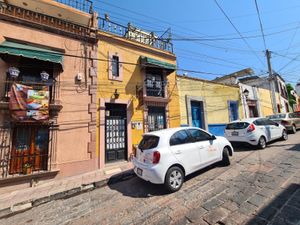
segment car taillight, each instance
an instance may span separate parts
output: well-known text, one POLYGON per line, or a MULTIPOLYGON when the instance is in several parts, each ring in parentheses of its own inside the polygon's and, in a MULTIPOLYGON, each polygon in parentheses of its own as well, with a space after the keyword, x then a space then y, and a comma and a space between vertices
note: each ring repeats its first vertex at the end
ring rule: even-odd
POLYGON ((256 129, 255 128, 254 124, 250 124, 250 125, 247 130, 247 133, 252 132, 256 129))
POLYGON ((153 154, 152 163, 155 164, 159 163, 160 159, 160 152, 158 151, 154 151, 153 154))

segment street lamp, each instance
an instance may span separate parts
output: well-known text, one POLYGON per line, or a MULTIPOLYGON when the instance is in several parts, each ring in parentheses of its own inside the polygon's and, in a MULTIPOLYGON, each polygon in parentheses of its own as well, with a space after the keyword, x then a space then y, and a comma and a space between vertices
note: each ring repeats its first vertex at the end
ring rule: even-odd
POLYGON ((120 94, 119 94, 117 89, 115 89, 114 95, 115 99, 118 99, 120 94))
POLYGON ((20 70, 18 68, 14 67, 9 67, 8 71, 10 76, 13 78, 17 78, 19 76, 20 70))
POLYGON ((246 98, 247 99, 249 95, 249 92, 246 88, 243 92, 243 94, 246 98))

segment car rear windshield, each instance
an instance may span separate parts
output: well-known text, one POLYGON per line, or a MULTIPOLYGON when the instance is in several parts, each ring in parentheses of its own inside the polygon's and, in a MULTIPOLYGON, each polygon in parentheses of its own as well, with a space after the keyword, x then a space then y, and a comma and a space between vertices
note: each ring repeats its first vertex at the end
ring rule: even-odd
POLYGON ((284 119, 286 116, 286 114, 275 114, 277 115, 272 115, 266 117, 269 119, 284 119))
POLYGON ((240 129, 244 129, 248 127, 249 125, 249 123, 245 122, 235 122, 237 123, 233 123, 227 124, 226 128, 227 130, 240 129))
POLYGON ((157 146, 159 142, 159 137, 151 135, 145 135, 141 141, 138 147, 139 149, 144 150, 151 149, 157 147, 157 146))

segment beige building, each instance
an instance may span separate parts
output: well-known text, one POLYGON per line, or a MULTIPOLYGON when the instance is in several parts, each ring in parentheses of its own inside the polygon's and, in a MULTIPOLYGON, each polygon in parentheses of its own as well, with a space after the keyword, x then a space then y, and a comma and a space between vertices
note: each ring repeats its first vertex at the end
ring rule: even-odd
POLYGON ((96 111, 97 69, 97 43, 96 36, 97 22, 94 14, 83 8, 79 10, 55 1, 47 0, 40 1, 30 0, 16 1, 12 0, 0 1, 0 108, 0 194, 9 193, 15 190, 25 190, 31 186, 92 171, 96 169, 95 157, 96 127, 96 111))

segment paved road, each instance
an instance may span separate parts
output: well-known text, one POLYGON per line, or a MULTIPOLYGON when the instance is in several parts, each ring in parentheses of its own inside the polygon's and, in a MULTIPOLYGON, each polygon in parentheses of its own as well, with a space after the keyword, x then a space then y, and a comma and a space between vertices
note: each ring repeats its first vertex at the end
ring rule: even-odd
POLYGON ((232 163, 231 167, 221 167, 216 165, 188 177, 181 190, 172 194, 167 194, 161 186, 146 182, 136 177, 98 189, 67 199, 53 201, 33 208, 27 211, 4 220, 0 220, 0 224, 12 225, 19 224, 65 224, 70 225, 93 224, 172 224, 224 224, 228 225, 245 224, 300 225, 300 130, 297 134, 289 136, 289 140, 284 142, 280 141, 272 143, 266 150, 253 150, 245 148, 237 150, 232 163))

